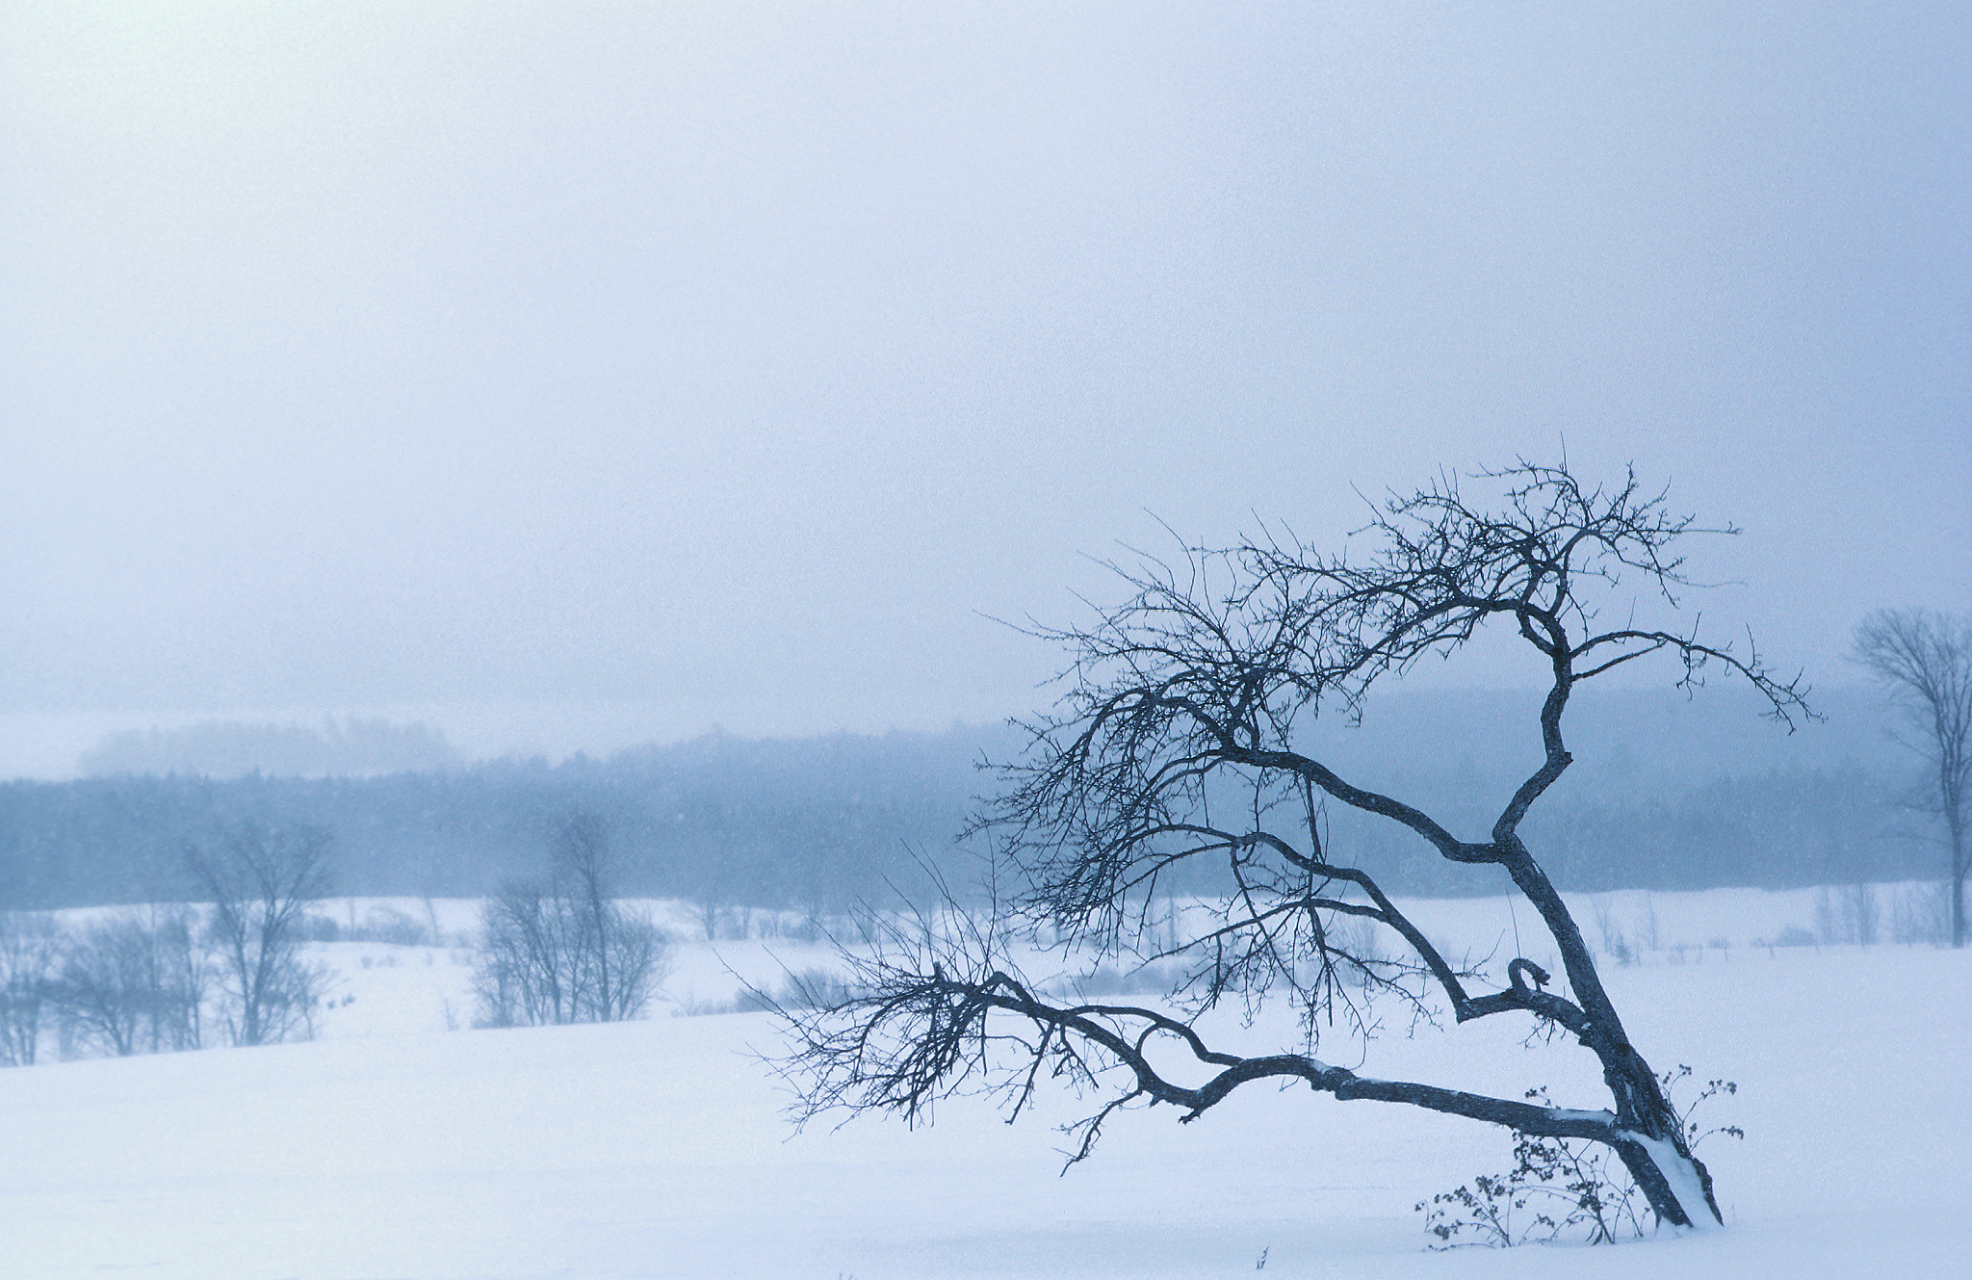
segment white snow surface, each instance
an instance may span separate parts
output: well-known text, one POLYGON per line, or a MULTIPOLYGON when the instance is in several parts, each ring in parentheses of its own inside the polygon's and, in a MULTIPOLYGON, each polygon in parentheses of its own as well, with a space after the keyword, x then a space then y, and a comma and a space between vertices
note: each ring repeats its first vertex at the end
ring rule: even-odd
MULTIPOLYGON (((824 949, 787 942, 683 944, 652 1018, 624 1025, 466 1031, 466 951, 339 942, 315 949, 340 975, 317 1042, 0 1070, 0 1275, 10 1280, 131 1274, 163 1280, 516 1280, 523 1277, 856 1277, 1215 1277, 1253 1274, 1300 1277, 1952 1277, 1972 1276, 1972 955, 1921 946, 1755 948, 1744 944, 1804 917, 1808 898, 1721 891, 1654 897, 1662 935, 1736 943, 1674 964, 1666 952, 1604 974, 1639 1046, 1654 1065, 1739 1081, 1738 1096, 1708 1105, 1701 1118, 1748 1131, 1704 1143, 1727 1228, 1622 1245, 1430 1252, 1415 1202, 1509 1163, 1505 1131, 1400 1107, 1251 1085, 1189 1126, 1167 1108, 1116 1115, 1094 1157, 1063 1174, 1055 1125, 1085 1113, 1060 1091, 1012 1127, 976 1100, 942 1105, 929 1129, 870 1118, 793 1133, 783 1113, 788 1096, 753 1054, 778 1046, 767 1015, 670 1016, 731 998, 738 972, 761 982, 826 961, 824 949)), ((1371 1073, 1504 1093, 1545 1083, 1561 1106, 1605 1105, 1588 1055, 1562 1041, 1529 1050, 1502 1018, 1460 1030, 1392 1028, 1367 1054, 1324 1040, 1322 1056, 1371 1073)), ((1415 905, 1434 934, 1485 932, 1505 912, 1499 899, 1415 905)), ((1236 1051, 1278 1048, 1287 1028, 1222 1029, 1236 1051)), ((467 904, 439 905, 446 928, 470 923, 467 904)))

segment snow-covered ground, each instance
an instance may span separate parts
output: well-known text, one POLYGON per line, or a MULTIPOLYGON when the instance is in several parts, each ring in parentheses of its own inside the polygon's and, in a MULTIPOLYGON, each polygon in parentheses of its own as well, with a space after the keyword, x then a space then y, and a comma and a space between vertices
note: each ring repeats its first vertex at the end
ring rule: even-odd
MULTIPOLYGON (((683 944, 650 1020, 609 1026, 471 1032, 465 950, 339 942, 316 949, 339 973, 317 1042, 0 1070, 0 1277, 135 1275, 170 1280, 527 1277, 1208 1277, 1252 1274, 1315 1277, 1966 1277, 1972 1260, 1972 955, 1923 946, 1755 946, 1815 922, 1815 892, 1607 896, 1603 914, 1634 948, 1654 915, 1658 946, 1605 974, 1639 1044, 1655 1064, 1737 1079, 1741 1092, 1707 1113, 1748 1133, 1705 1145, 1730 1229, 1609 1248, 1428 1251, 1415 1201, 1508 1164, 1505 1132, 1400 1108, 1251 1086, 1191 1126, 1164 1110, 1118 1116, 1093 1158, 1062 1176, 1053 1123, 1079 1116, 1073 1099, 1051 1094, 1042 1114, 1009 1126, 982 1104, 944 1105, 929 1130, 869 1118, 793 1135, 781 1111, 788 1099, 752 1054, 777 1045, 766 1015, 669 1016, 731 999, 739 972, 760 982, 825 961, 823 949, 788 940, 683 944)), ((1523 1047, 1501 1027, 1379 1040, 1364 1069, 1492 1090, 1551 1084, 1558 1100, 1603 1104, 1580 1050, 1523 1047)), ((1496 899, 1412 905, 1433 933, 1540 959, 1528 919, 1496 899)), ((469 927, 471 903, 435 903, 441 928, 469 927)), ((1597 942, 1594 903, 1580 902, 1583 928, 1597 942)))

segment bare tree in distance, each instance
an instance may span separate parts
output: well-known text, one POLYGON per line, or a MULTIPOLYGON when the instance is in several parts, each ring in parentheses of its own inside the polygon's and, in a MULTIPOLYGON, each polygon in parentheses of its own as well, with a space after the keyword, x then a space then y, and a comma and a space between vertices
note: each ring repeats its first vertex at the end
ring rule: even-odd
POLYGON ((1870 614, 1856 630, 1853 655, 1887 691, 1910 725, 1910 735, 1898 740, 1925 760, 1927 779, 1919 807, 1942 818, 1946 835, 1951 945, 1962 948, 1966 941, 1964 886, 1972 861, 1966 838, 1966 792, 1972 777, 1972 618, 1918 609, 1886 609, 1870 614))
POLYGON ((1680 541, 1703 530, 1628 477, 1608 488, 1585 486, 1564 466, 1522 464, 1473 479, 1495 491, 1490 505, 1470 501, 1448 477, 1376 507, 1359 559, 1269 538, 1118 570, 1129 596, 1082 627, 1034 630, 1069 653, 1060 702, 1031 725, 1028 757, 1003 769, 1008 788, 982 812, 974 831, 991 842, 998 885, 989 916, 946 905, 884 923, 872 948, 843 950, 858 993, 826 1010, 782 1010, 793 1042, 780 1066, 801 1093, 798 1119, 842 1108, 928 1120, 936 1100, 969 1091, 995 1095, 1017 1116, 1048 1077, 1096 1091, 1101 1106, 1071 1129, 1070 1163, 1089 1154, 1106 1120, 1130 1104, 1170 1104, 1192 1122, 1246 1083, 1301 1083, 1341 1100, 1382 1100, 1495 1123, 1529 1136, 1587 1140, 1613 1149, 1661 1221, 1688 1227, 1721 1221, 1708 1170, 1693 1156, 1678 1113, 1619 1017, 1576 922, 1520 833, 1523 818, 1571 764, 1562 718, 1578 685, 1658 655, 1688 691, 1714 673, 1749 685, 1787 727, 1809 714, 1800 678, 1778 678, 1750 646, 1743 654, 1678 623, 1686 577, 1680 541), (1345 759, 1306 755, 1306 722, 1325 711, 1356 718, 1373 685, 1459 651, 1489 625, 1516 637, 1541 663, 1547 690, 1537 720, 1540 761, 1499 803, 1490 830, 1467 835, 1356 776, 1345 759), (1610 1099, 1596 1110, 1362 1074, 1316 1056, 1321 1037, 1342 1031, 1366 1058, 1381 1017, 1371 1002, 1393 999, 1421 1021, 1511 1018, 1595 1055, 1610 1099), (1417 853, 1473 869, 1489 889, 1501 871, 1546 928, 1563 970, 1554 976, 1521 954, 1493 973, 1459 964, 1328 838, 1327 806, 1343 805, 1397 824, 1418 837, 1417 853), (1026 947, 1084 967, 1114 956, 1173 974, 1160 1007, 1049 995, 1017 963, 1026 947), (1201 862, 1215 866, 1228 891, 1190 904, 1176 937, 1164 919, 1168 882, 1201 862), (1271 1040, 1255 1016, 1270 998, 1285 998, 1298 1014, 1292 1041, 1271 1040), (1670 615, 1668 627, 1636 623, 1639 612, 1670 615), (1369 924, 1368 944, 1344 923, 1369 924))
POLYGON ((641 1015, 665 969, 668 942, 646 914, 626 908, 615 898, 607 833, 597 816, 578 812, 563 819, 554 832, 549 880, 509 884, 487 904, 483 916, 482 956, 473 976, 481 1025, 500 1026, 625 1021, 641 1015))
POLYGON ((302 929, 306 908, 329 893, 332 839, 327 832, 310 828, 272 828, 245 822, 225 831, 206 847, 187 850, 187 863, 196 884, 213 901, 207 929, 215 951, 224 1002, 222 1010, 233 1044, 247 1046, 279 1042, 298 1032, 310 1032, 326 980, 323 969, 302 959, 302 929))
POLYGON ((150 1047, 153 1052, 190 1050, 204 1047, 203 1007, 211 984, 211 962, 201 937, 202 923, 199 913, 186 904, 153 905, 145 909, 142 922, 149 949, 148 965, 153 994, 149 1023, 150 1047))
POLYGON ((149 1003, 148 947, 137 920, 110 919, 90 923, 65 944, 55 990, 61 1017, 85 1041, 93 1040, 103 1051, 121 1057, 138 1052, 149 1003))
POLYGON ((60 952, 60 934, 47 916, 0 912, 0 1065, 30 1066, 35 1064, 60 952))
POLYGON ((187 907, 155 905, 91 921, 67 931, 45 916, 10 916, 0 920, 0 1063, 31 1066, 36 1060, 38 1034, 50 1015, 59 1020, 66 1044, 87 1043, 116 1056, 200 1047, 202 1007, 207 989, 205 952, 196 936, 198 916, 187 907))

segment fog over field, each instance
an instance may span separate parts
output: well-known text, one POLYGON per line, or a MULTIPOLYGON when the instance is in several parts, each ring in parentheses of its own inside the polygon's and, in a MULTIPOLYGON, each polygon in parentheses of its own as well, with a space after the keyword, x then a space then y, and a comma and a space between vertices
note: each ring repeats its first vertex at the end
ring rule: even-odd
MULTIPOLYGON (((1958 5, 1445 6, 1347 3, 1157 10, 1132 5, 575 3, 509 10, 431 0, 298 9, 23 1, 0 13, 0 287, 6 466, 0 469, 0 775, 63 776, 105 733, 216 718, 316 723, 326 714, 433 723, 474 755, 593 752, 697 736, 934 729, 1027 711, 1057 656, 989 619, 1068 621, 1115 590, 1088 558, 1278 526, 1335 549, 1383 491, 1528 455, 1671 487, 1674 508, 1745 533, 1693 546, 1705 617, 1829 685, 1859 617, 1887 603, 1972 608, 1972 373, 1968 21, 1958 5)), ((1487 686, 1536 678, 1496 654, 1422 677, 1487 686)))

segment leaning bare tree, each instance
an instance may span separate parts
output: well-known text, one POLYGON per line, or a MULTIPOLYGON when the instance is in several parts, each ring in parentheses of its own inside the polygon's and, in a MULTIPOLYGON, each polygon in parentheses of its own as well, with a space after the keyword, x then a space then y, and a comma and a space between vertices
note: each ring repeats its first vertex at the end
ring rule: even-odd
POLYGON ((323 970, 303 959, 301 929, 307 908, 329 892, 331 839, 327 832, 309 828, 273 828, 243 822, 223 832, 210 846, 188 850, 187 863, 196 884, 213 902, 207 927, 222 988, 222 1011, 234 1044, 244 1046, 277 1043, 298 1031, 310 1033, 325 981, 323 970))
POLYGON ((1927 777, 1920 808, 1939 814, 1945 824, 1947 842, 1951 937, 1954 948, 1966 945, 1964 885, 1972 866, 1972 852, 1966 842, 1966 794, 1972 779, 1972 619, 1916 609, 1896 609, 1874 612, 1858 627, 1853 655, 1884 685, 1909 723, 1912 736, 1900 740, 1924 759, 1927 777))
POLYGON ((1480 478, 1500 494, 1493 506, 1475 505, 1448 479, 1386 502, 1364 532, 1375 548, 1359 561, 1269 539, 1121 572, 1134 594, 1085 628, 1040 632, 1068 649, 1067 691, 1053 713, 1033 724, 1028 759, 1007 769, 1009 789, 981 815, 1005 888, 985 920, 948 905, 892 924, 874 947, 843 952, 861 988, 829 1010, 784 1010, 793 1042, 783 1066, 803 1095, 801 1115, 878 1109, 925 1120, 935 1100, 969 1090, 996 1094, 1017 1114, 1044 1077, 1064 1077, 1104 1099, 1072 1132, 1071 1160, 1086 1156, 1106 1119, 1129 1103, 1174 1104, 1189 1122, 1252 1081, 1299 1081, 1339 1099, 1394 1102, 1500 1124, 1523 1134, 1604 1143, 1619 1156, 1661 1220, 1684 1227, 1719 1221, 1709 1176, 1654 1072, 1630 1039, 1573 917, 1520 832, 1525 816, 1570 765, 1562 717, 1580 684, 1654 655, 1668 659, 1685 688, 1716 672, 1748 683, 1785 724, 1807 713, 1798 679, 1777 679, 1755 653, 1700 640, 1695 628, 1638 624, 1639 611, 1676 617, 1685 577, 1677 544, 1700 529, 1629 479, 1610 489, 1584 487, 1566 468, 1525 464, 1480 478), (1354 718, 1373 684, 1459 650, 1487 626, 1503 626, 1538 657, 1548 688, 1538 716, 1542 761, 1499 805, 1489 831, 1470 836, 1348 774, 1346 763, 1309 752, 1307 722, 1324 711, 1354 718), (1357 1073, 1315 1057, 1319 1031, 1340 1018, 1366 1040, 1376 1025, 1363 1000, 1401 999, 1420 1017, 1526 1019, 1531 1033, 1562 1031, 1598 1059, 1610 1099, 1603 1109, 1575 1109, 1357 1073), (1457 965, 1329 835, 1325 806, 1341 805, 1406 828, 1441 859, 1478 870, 1502 869, 1545 924, 1562 963, 1559 976, 1515 955, 1499 981, 1457 965), (1156 962, 1172 979, 1163 1007, 1050 997, 1015 962, 1021 947, 1156 962), (1246 1052, 1227 1042, 1266 1024, 1205 1016, 1230 1000, 1252 1007, 1272 995, 1292 1000, 1300 1016, 1294 1038, 1246 1052), (1215 865, 1228 891, 1189 906, 1181 930, 1155 905, 1164 886, 1202 862, 1215 865), (1615 604, 1629 620, 1601 622, 1615 604))

